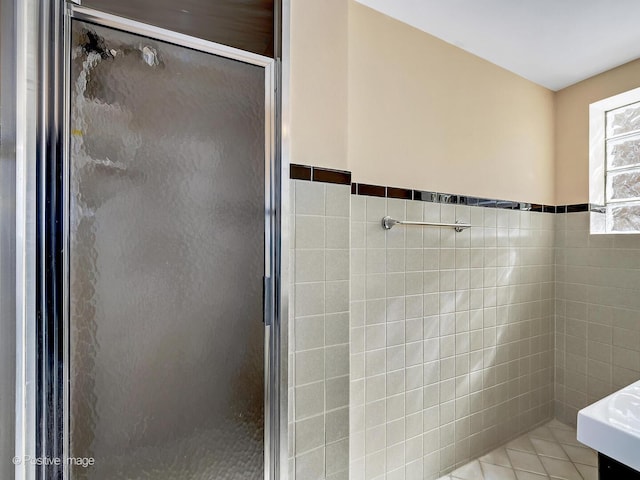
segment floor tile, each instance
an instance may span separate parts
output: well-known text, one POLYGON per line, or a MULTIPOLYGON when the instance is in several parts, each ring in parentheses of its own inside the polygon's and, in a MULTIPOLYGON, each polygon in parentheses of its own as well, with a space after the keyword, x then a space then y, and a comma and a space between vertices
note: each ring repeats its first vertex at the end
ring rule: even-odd
POLYGON ((539 457, 549 475, 554 478, 565 480, 583 480, 582 477, 572 462, 556 459, 549 457, 539 457))
POLYGON ((556 420, 553 420, 510 442, 459 468, 452 473, 438 480, 598 480, 597 463, 597 453, 577 441, 575 429, 556 420))
POLYGON ((469 480, 478 480, 483 478, 483 474, 480 465, 479 461, 475 460, 459 468, 451 473, 451 475, 454 479, 469 480))
POLYGON ((549 479, 549 477, 545 474, 543 475, 535 473, 516 470, 515 471, 517 479, 518 480, 540 480, 549 479))
POLYGON ((570 431, 575 431, 575 428, 572 427, 561 422, 556 419, 554 419, 550 421, 544 426, 551 428, 557 428, 570 431))
POLYGON ((561 443, 567 445, 574 445, 578 447, 584 446, 576 438, 576 434, 575 430, 566 430, 559 428, 552 428, 553 436, 561 443))
POLYGON ((550 429, 546 426, 541 426, 528 433, 528 436, 532 438, 537 438, 549 441, 555 441, 555 438, 552 433, 550 429))
POLYGON ((507 453, 511 461, 513 468, 519 470, 542 474, 547 474, 537 455, 534 453, 529 453, 515 450, 507 449, 507 453))
POLYGON ((508 449, 530 452, 535 454, 536 452, 531 442, 527 436, 524 435, 512 441, 507 444, 506 447, 508 449))
POLYGON ((549 441, 538 438, 531 438, 531 441, 538 455, 551 457, 565 460, 569 460, 569 458, 561 446, 557 441, 549 441))
POLYGON ((511 467, 510 461, 504 448, 498 448, 480 458, 481 462, 502 466, 511 467))
POLYGON ((563 448, 568 455, 572 462, 578 464, 582 464, 590 466, 597 467, 598 465, 597 453, 593 450, 585 447, 581 447, 569 445, 563 445, 563 448))
POLYGON ((513 469, 496 465, 488 464, 481 463, 484 474, 484 480, 516 480, 515 473, 513 469))
POLYGON ((575 464, 576 467, 584 479, 585 480, 598 480, 599 476, 597 467, 579 464, 575 464))
POLYGON ((578 446, 583 445, 577 441, 575 431, 555 428, 550 428, 559 443, 578 446))

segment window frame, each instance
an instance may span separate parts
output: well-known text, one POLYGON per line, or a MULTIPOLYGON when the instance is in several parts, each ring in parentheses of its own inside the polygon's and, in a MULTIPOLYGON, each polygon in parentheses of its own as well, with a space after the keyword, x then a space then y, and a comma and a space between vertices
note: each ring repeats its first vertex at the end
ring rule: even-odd
POLYGON ((589 190, 590 234, 640 234, 640 229, 632 231, 611 231, 607 225, 607 210, 611 204, 607 202, 606 193, 607 166, 606 147, 607 136, 606 127, 606 118, 607 112, 632 104, 640 102, 640 87, 604 99, 589 105, 589 190))

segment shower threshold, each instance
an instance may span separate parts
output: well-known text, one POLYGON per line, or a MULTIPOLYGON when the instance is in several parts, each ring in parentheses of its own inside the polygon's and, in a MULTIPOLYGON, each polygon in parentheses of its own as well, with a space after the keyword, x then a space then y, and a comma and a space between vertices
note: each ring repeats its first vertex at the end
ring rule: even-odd
POLYGON ((504 445, 440 478, 439 480, 541 480, 545 479, 564 480, 598 480, 596 452, 577 441, 575 428, 553 420, 504 445))

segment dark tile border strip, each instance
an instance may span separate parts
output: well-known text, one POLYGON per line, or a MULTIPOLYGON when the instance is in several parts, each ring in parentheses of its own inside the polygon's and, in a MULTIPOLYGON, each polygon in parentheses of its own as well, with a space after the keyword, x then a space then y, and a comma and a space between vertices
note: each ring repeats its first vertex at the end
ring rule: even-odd
POLYGON ((408 189, 392 187, 386 187, 387 198, 392 198, 409 200, 413 200, 413 191, 408 189))
POLYGON ((347 185, 351 185, 351 173, 345 171, 325 169, 321 168, 313 167, 312 174, 312 180, 318 182, 331 183, 336 184, 347 185))
POLYGON ((589 211, 589 204, 574 204, 572 205, 566 205, 566 212, 569 213, 585 212, 589 211))
POLYGON ((295 164, 290 164, 290 178, 292 179, 345 185, 351 185, 351 172, 339 170, 295 164))
POLYGON ((529 211, 539 212, 543 212, 544 210, 544 205, 538 204, 531 204, 529 211))
POLYGON ((312 167, 302 165, 290 164, 290 179, 311 181, 312 177, 312 167))
POLYGON ((354 184, 356 187, 356 194, 359 195, 379 197, 387 197, 387 188, 383 186, 364 184, 354 184))
POLYGON ((601 212, 604 207, 592 204, 577 204, 556 206, 539 204, 524 203, 505 200, 480 198, 446 193, 407 189, 398 187, 375 185, 351 182, 351 172, 296 164, 290 164, 290 179, 347 185, 351 185, 351 194, 376 197, 414 200, 437 203, 485 207, 492 208, 550 213, 571 213, 592 211, 601 212))

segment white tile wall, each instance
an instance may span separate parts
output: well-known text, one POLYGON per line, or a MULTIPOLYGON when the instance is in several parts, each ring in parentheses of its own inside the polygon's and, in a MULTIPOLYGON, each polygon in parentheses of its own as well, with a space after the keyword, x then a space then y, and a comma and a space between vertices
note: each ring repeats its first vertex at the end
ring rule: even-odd
POLYGON ((575 426, 577 410, 640 378, 640 235, 589 235, 589 213, 556 214, 556 293, 555 408, 557 419, 575 426))
POLYGON ((436 478, 554 416, 574 426, 577 410, 640 377, 640 236, 589 236, 587 212, 555 215, 350 195, 349 186, 292 180, 290 387, 290 478, 346 480, 350 463, 350 480, 436 478), (387 214, 403 220, 468 221, 474 226, 461 234, 447 229, 397 227, 385 233, 379 222, 387 214))
POLYGON ((435 478, 552 417, 553 391, 553 300, 554 294, 553 215, 358 196, 351 198, 351 407, 350 430, 351 452, 351 480, 435 478), (386 214, 399 219, 452 222, 456 220, 470 221, 474 227, 459 234, 449 229, 397 227, 385 232, 379 222, 386 214))
POLYGON ((348 479, 349 430, 349 234, 350 186, 291 180, 291 283, 289 384, 290 426, 289 442, 290 478, 302 480, 344 480, 348 479))

